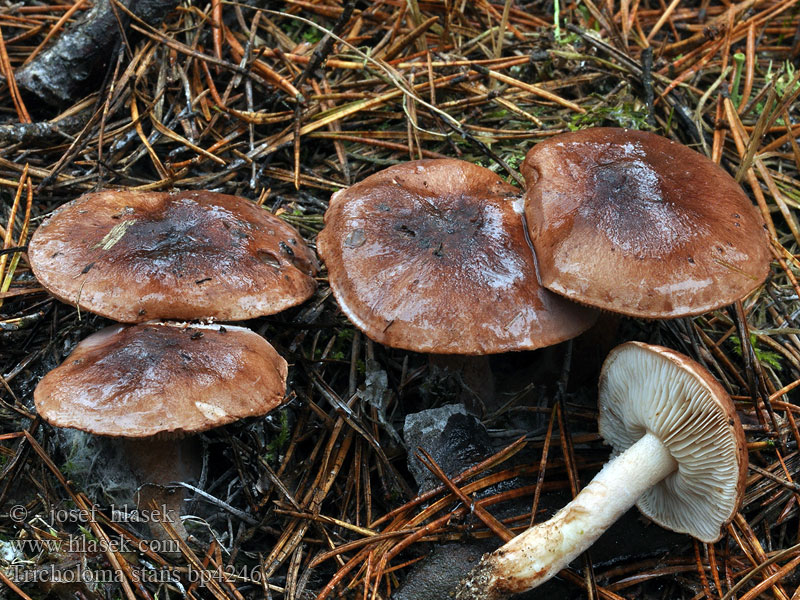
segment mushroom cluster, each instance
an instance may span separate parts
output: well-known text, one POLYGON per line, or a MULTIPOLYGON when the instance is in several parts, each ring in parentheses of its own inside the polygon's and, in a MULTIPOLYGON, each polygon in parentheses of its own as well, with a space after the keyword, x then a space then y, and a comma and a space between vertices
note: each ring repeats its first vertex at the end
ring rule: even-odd
POLYGON ((558 297, 550 291, 579 304, 636 317, 669 318, 703 313, 742 298, 762 283, 769 271, 770 251, 763 220, 738 184, 726 172, 704 156, 655 134, 621 129, 595 128, 556 136, 530 149, 522 166, 527 188, 523 203, 517 190, 483 167, 454 159, 420 160, 389 167, 332 196, 318 244, 334 296, 349 319, 370 338, 387 346, 435 354, 479 355, 543 347, 577 336, 591 325, 596 315, 558 297))
POLYGON ((179 518, 181 498, 166 486, 172 482, 196 479, 199 468, 191 442, 183 437, 247 417, 264 415, 281 403, 285 394, 287 363, 264 338, 243 327, 201 323, 213 320, 242 320, 275 313, 306 300, 315 291, 316 258, 295 229, 243 198, 203 191, 167 193, 107 191, 83 195, 55 211, 34 233, 27 252, 31 267, 41 284, 59 299, 108 318, 137 325, 108 327, 81 341, 63 364, 45 376, 35 390, 34 399, 38 413, 53 425, 126 440, 129 465, 143 489, 138 501, 140 508, 148 511, 153 500, 181 537, 186 535, 179 518), (153 320, 178 319, 188 322, 162 322, 153 320))
MULTIPOLYGON (((387 346, 428 353, 476 355, 543 347, 577 336, 590 327, 596 317, 589 307, 633 317, 659 319, 697 315, 740 300, 762 285, 769 271, 771 249, 763 219, 738 184, 720 166, 694 151, 652 133, 610 128, 596 128, 555 136, 529 150, 521 168, 526 184, 525 198, 487 169, 456 160, 421 160, 391 167, 333 195, 317 245, 327 266, 330 286, 344 314, 369 337, 387 346)), ((601 433, 621 454, 569 505, 549 521, 518 537, 485 559, 459 591, 461 598, 497 598, 538 585, 569 563, 635 502, 651 520, 704 541, 715 541, 738 505, 746 464, 742 431, 725 391, 700 366, 668 349, 629 343, 614 351, 605 363, 601 380, 601 433), (668 378, 660 382, 638 380, 626 364, 668 378), (706 457, 724 460, 724 465, 706 466, 693 460, 706 457), (694 435, 706 436, 700 451, 686 440, 694 435), (511 574, 520 562, 526 565, 520 573, 511 574)))

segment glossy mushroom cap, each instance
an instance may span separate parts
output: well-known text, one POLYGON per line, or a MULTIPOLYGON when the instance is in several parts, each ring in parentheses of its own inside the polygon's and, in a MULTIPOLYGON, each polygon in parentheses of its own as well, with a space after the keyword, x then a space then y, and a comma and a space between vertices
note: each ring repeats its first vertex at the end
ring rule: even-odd
POLYGON ((35 408, 43 418, 54 426, 73 428, 100 435, 136 438, 167 434, 180 435, 203 431, 244 418, 267 414, 282 402, 286 388, 287 363, 262 337, 245 328, 232 326, 149 323, 135 326, 115 326, 106 328, 81 341, 62 365, 47 374, 34 391, 35 408))
POLYGON ((305 301, 315 290, 316 259, 295 229, 246 199, 204 191, 168 193, 119 191, 105 191, 85 195, 59 208, 34 233, 27 254, 36 278, 58 299, 121 322, 141 322, 154 319, 194 320, 199 319, 240 320, 275 313, 305 301))
POLYGON ((602 437, 613 447, 616 454, 624 452, 648 432, 658 438, 678 465, 677 470, 645 492, 636 503, 642 513, 663 527, 681 533, 686 533, 706 543, 716 542, 721 536, 721 529, 732 519, 739 507, 745 488, 748 460, 745 435, 730 398, 720 384, 701 366, 687 357, 669 349, 631 341, 614 349, 604 363, 599 382, 599 430, 602 437))
POLYGON ((325 216, 325 227, 317 239, 317 248, 328 269, 331 288, 345 315, 370 338, 387 346, 438 354, 485 354, 544 347, 577 336, 595 321, 595 314, 544 290, 538 285, 532 253, 525 236, 519 192, 486 168, 458 160, 419 160, 390 167, 334 195, 325 216))
POLYGON ((668 318, 699 314, 739 300, 760 285, 768 274, 771 255, 763 220, 739 185, 723 169, 697 152, 659 136, 645 132, 610 128, 593 128, 554 137, 531 148, 521 168, 527 184, 526 215, 542 281, 547 288, 576 301, 610 311, 643 318, 668 318))

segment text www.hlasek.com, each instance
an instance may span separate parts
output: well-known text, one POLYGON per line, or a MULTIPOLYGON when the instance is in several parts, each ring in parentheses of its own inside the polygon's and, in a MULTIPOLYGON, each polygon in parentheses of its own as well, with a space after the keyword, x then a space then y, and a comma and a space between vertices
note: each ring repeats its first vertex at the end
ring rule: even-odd
POLYGON ((180 545, 177 540, 167 539, 163 540, 157 539, 150 540, 146 539, 134 540, 120 536, 114 538, 110 537, 105 539, 89 539, 83 536, 77 537, 71 537, 64 539, 19 539, 9 540, 4 544, 17 552, 27 556, 39 554, 43 552, 47 554, 64 553, 93 554, 109 552, 133 552, 180 553, 180 545))

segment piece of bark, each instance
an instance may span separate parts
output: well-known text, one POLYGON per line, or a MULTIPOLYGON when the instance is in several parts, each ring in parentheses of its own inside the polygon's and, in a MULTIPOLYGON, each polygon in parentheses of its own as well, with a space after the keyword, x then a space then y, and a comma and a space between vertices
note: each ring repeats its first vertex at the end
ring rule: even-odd
POLYGON ((16 122, 0 124, 0 146, 7 146, 13 144, 20 143, 30 146, 48 144, 58 140, 62 141, 77 133, 87 122, 90 116, 87 110, 55 121, 49 121, 30 123, 20 123, 16 122))
MULTIPOLYGON (((120 25, 127 30, 130 20, 122 9, 117 8, 115 12, 112 0, 98 0, 92 9, 78 22, 59 36, 55 43, 38 55, 33 61, 19 69, 15 74, 17 86, 52 106, 71 102, 85 95, 93 88, 92 83, 106 66, 115 45, 121 39, 120 25)), ((158 26, 169 12, 177 5, 177 0, 125 0, 124 4, 139 18, 153 26, 158 26)))

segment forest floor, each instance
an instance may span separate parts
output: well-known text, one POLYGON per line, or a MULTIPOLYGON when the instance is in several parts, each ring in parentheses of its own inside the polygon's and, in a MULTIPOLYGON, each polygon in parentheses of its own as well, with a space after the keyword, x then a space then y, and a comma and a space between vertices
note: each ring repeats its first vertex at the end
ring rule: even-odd
POLYGON ((291 365, 287 403, 269 416, 203 434, 207 472, 191 497, 190 539, 178 559, 151 549, 132 552, 101 540, 137 540, 143 530, 113 518, 106 486, 116 476, 96 474, 95 446, 75 447, 34 413, 33 390, 43 375, 64 360, 76 343, 110 322, 55 300, 33 278, 24 250, 32 232, 52 210, 88 191, 112 187, 152 190, 207 189, 248 197, 293 225, 313 247, 331 193, 392 164, 423 158, 457 158, 486 166, 514 185, 524 185, 517 169, 530 147, 555 135, 596 125, 650 130, 706 154, 737 178, 762 214, 773 242, 774 261, 768 281, 736 306, 673 321, 624 320, 613 343, 634 339, 671 346, 705 365, 732 395, 745 427, 751 466, 743 505, 715 545, 668 533, 631 513, 627 527, 643 529, 649 548, 616 539, 612 552, 592 553, 562 575, 562 598, 800 599, 800 430, 800 226, 800 5, 794 0, 721 0, 497 1, 435 0, 211 2, 188 0, 168 9, 164 21, 133 18, 115 1, 109 49, 90 53, 58 74, 92 73, 61 98, 20 76, 26 63, 46 70, 41 57, 85 17, 93 2, 0 2, 0 235, 0 590, 9 597, 106 598, 390 598, 441 544, 501 543, 462 498, 502 515, 504 527, 521 532, 534 514, 538 522, 596 472, 609 455, 597 433, 595 398, 598 362, 571 368, 568 347, 493 357, 502 402, 481 416, 496 454, 420 497, 406 462, 410 449, 401 437, 405 415, 447 402, 433 387, 426 357, 373 344, 340 313, 322 269, 316 295, 301 307, 245 323, 269 340, 291 365), (110 582, 72 581, 79 573, 116 573, 110 582), (77 538, 98 544, 82 550, 63 545, 77 538), (60 542, 55 545, 19 544, 23 540, 60 542))

